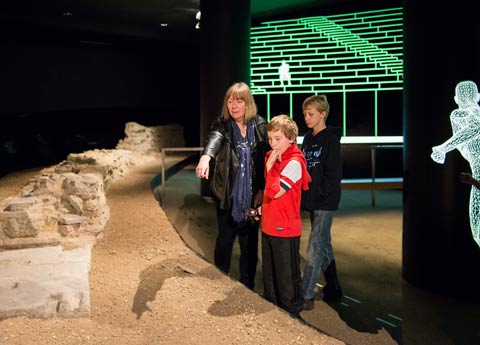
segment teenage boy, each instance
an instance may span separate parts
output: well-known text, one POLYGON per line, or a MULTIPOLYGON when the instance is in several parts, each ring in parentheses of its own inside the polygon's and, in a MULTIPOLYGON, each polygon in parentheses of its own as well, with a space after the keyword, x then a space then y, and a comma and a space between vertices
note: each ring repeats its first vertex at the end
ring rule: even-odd
POLYGON ((331 241, 331 227, 334 214, 338 207, 341 194, 341 184, 342 168, 340 138, 335 132, 326 126, 326 121, 330 108, 326 95, 319 95, 306 98, 302 105, 305 122, 309 130, 305 135, 301 148, 307 160, 307 168, 312 178, 309 189, 302 192, 301 208, 310 213, 311 229, 307 249, 307 261, 303 271, 302 287, 304 298, 304 310, 310 310, 314 308, 314 290, 321 272, 323 272, 326 282, 323 292, 324 300, 338 299, 343 295, 337 275, 333 249, 331 241))

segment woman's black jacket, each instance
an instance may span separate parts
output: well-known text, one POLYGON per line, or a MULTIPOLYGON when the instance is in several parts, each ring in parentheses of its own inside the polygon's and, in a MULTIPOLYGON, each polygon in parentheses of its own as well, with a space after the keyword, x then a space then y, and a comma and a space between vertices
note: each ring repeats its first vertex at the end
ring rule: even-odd
MULTIPOLYGON (((232 120, 225 121, 219 116, 212 124, 203 153, 212 157, 211 161, 209 178, 211 191, 220 201, 219 205, 221 209, 229 209, 231 205, 231 195, 239 165, 239 156, 237 151, 233 142, 233 135, 232 120)), ((251 147, 252 197, 260 190, 263 190, 265 185, 264 174, 264 157, 269 148, 266 132, 266 119, 256 114, 252 120, 254 124, 254 142, 251 147)))

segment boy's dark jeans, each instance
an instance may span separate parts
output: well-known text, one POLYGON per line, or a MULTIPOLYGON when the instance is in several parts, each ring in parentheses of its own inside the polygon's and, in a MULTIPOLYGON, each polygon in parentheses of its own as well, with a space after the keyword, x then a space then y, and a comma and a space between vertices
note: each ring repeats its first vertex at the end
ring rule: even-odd
POLYGON ((298 316, 302 310, 304 301, 301 286, 300 255, 299 256, 300 237, 287 238, 275 237, 262 233, 262 269, 264 285, 264 298, 275 304, 288 312, 294 316, 298 316))

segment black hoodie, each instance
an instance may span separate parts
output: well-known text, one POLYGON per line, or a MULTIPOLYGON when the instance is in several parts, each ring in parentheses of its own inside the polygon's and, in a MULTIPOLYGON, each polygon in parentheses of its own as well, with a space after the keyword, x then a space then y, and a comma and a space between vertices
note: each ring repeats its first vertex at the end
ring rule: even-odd
POLYGON ((307 168, 312 178, 309 189, 302 192, 302 198, 301 205, 302 209, 307 211, 320 210, 334 211, 338 209, 341 193, 342 164, 341 155, 340 135, 338 129, 327 127, 315 135, 312 134, 312 130, 309 130, 304 137, 301 148, 307 160, 307 168))

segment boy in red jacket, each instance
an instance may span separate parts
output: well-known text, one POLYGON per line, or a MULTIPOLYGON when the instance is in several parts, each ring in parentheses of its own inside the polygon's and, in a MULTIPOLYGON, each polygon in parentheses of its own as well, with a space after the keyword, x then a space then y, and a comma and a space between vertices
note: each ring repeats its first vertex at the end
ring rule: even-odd
POLYGON ((263 203, 260 211, 262 216, 262 263, 264 287, 264 298, 284 309, 294 317, 298 317, 303 308, 304 301, 301 286, 300 258, 299 251, 302 222, 300 214, 300 205, 302 189, 308 189, 308 183, 312 180, 306 168, 306 159, 297 146, 296 139, 298 128, 295 122, 286 115, 277 115, 267 125, 267 132, 270 145, 272 149, 266 155, 265 171, 266 181, 263 203))

